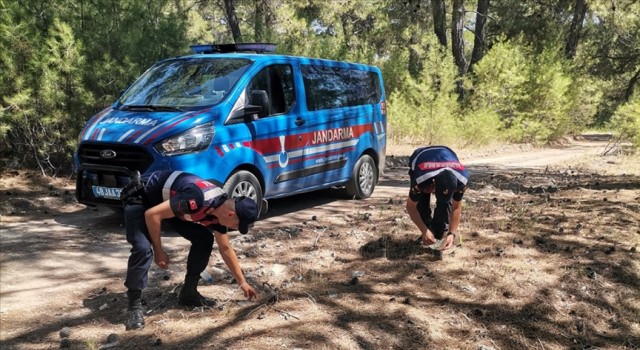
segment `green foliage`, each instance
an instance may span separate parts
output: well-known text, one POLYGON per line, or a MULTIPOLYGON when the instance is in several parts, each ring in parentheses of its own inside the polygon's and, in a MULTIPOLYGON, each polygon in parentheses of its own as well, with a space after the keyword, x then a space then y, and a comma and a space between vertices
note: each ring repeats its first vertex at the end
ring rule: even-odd
MULTIPOLYGON (((93 103, 92 94, 86 90, 82 80, 85 62, 80 52, 82 48, 76 41, 69 26, 54 18, 48 37, 30 43, 31 48, 28 52, 28 64, 20 68, 15 63, 15 57, 7 56, 3 58, 3 62, 14 70, 9 70, 4 74, 13 75, 17 78, 13 91, 3 91, 3 105, 6 105, 0 117, 3 132, 1 140, 6 144, 7 149, 13 156, 12 163, 35 162, 44 171, 56 172, 59 165, 64 164, 69 166, 71 155, 75 146, 75 139, 83 122, 83 116, 89 112, 88 106, 93 103), (28 81, 37 88, 27 88, 23 82, 28 81)), ((18 36, 10 35, 4 45, 17 45, 18 36)))
POLYGON ((630 141, 636 151, 640 150, 640 93, 636 93, 628 102, 620 106, 615 112, 608 125, 614 131, 616 139, 621 140, 630 141))
POLYGON ((498 115, 501 121, 499 128, 503 136, 514 142, 546 143, 566 135, 578 132, 591 122, 600 100, 601 95, 596 84, 584 84, 591 80, 584 78, 580 79, 560 53, 558 49, 551 47, 539 53, 528 48, 518 40, 501 41, 495 44, 492 49, 474 69, 473 94, 470 99, 470 108, 481 112, 492 111, 498 115))
MULTIPOLYGON (((458 76, 448 47, 442 47, 435 38, 430 1, 378 0, 265 0, 261 1, 235 0, 234 5, 243 40, 260 39, 277 43, 279 53, 358 62, 376 65, 382 69, 388 101, 390 134, 396 140, 410 139, 424 143, 459 143, 474 145, 503 140, 542 143, 579 132, 586 126, 611 125, 622 135, 634 135, 636 105, 640 67, 640 2, 632 0, 589 0, 576 53, 571 62, 563 57, 564 48, 574 14, 574 1, 541 0, 536 2, 490 1, 483 57, 466 76, 458 76), (456 93, 456 79, 460 80, 466 92, 461 100, 456 93)), ((16 165, 35 166, 48 170, 68 165, 79 129, 89 117, 113 102, 143 71, 160 59, 188 53, 188 45, 205 42, 231 42, 232 38, 222 1, 159 0, 86 1, 82 0, 0 0, 0 159, 16 165)), ((473 48, 475 13, 467 11, 464 35, 467 57, 473 48)), ((451 2, 446 0, 449 24, 451 2)), ((467 10, 472 10, 474 2, 466 2, 467 10)))
MULTIPOLYGON (((436 45, 431 45, 432 49, 424 52, 423 69, 417 80, 406 73, 395 91, 390 94, 388 107, 389 115, 389 132, 391 138, 400 141, 406 140, 417 141, 427 144, 450 144, 458 138, 458 129, 460 124, 455 81, 457 70, 448 51, 444 52, 436 45)), ((428 38, 434 44, 436 39, 433 35, 428 38)))

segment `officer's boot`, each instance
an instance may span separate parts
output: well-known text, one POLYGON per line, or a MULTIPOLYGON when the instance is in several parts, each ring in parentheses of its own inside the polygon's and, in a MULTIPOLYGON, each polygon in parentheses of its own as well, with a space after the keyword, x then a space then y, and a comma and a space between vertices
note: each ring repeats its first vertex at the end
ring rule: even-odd
POLYGON ((131 330, 143 328, 145 324, 143 313, 142 302, 141 298, 142 294, 141 290, 128 290, 127 293, 129 301, 128 314, 128 319, 126 325, 126 330, 131 330))
POLYGON ((197 291, 197 287, 200 276, 198 275, 191 275, 187 273, 185 277, 185 281, 183 286, 178 297, 178 300, 181 305, 189 307, 199 307, 203 306, 207 307, 211 307, 215 306, 216 302, 215 300, 207 298, 203 296, 197 291))

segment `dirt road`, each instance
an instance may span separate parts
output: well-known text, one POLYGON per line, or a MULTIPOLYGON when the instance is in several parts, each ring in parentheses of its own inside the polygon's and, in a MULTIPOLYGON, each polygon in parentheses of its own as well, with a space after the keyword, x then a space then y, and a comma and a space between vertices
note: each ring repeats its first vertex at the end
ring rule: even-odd
MULTIPOLYGON (((459 153, 473 176, 462 230, 468 242, 460 243, 448 259, 457 261, 446 267, 424 267, 425 253, 405 244, 416 233, 403 210, 408 186, 407 168, 401 165, 406 157, 389 158, 390 165, 371 198, 363 201, 337 199, 335 191, 321 191, 273 201, 265 218, 258 222, 249 236, 234 236, 232 243, 238 252, 243 268, 254 284, 262 284, 263 296, 271 292, 263 283, 280 288, 280 306, 242 302, 240 292, 221 275, 214 285, 200 287, 220 300, 218 309, 183 311, 171 298, 182 278, 188 246, 185 240, 169 233, 162 239, 175 264, 167 271, 152 268, 147 296, 148 326, 141 332, 124 332, 125 303, 123 282, 129 246, 124 239, 121 215, 108 209, 87 208, 74 202, 72 180, 44 180, 33 174, 5 171, 0 182, 0 244, 0 347, 4 349, 49 349, 62 345, 80 349, 98 349, 111 333, 119 337, 118 348, 220 348, 257 349, 266 347, 299 348, 472 348, 484 343, 489 348, 536 347, 544 342, 544 349, 565 348, 574 341, 619 347, 640 345, 640 293, 625 302, 626 312, 613 312, 618 328, 604 330, 596 321, 583 325, 589 313, 575 310, 583 322, 582 329, 572 329, 565 337, 553 335, 556 330, 574 324, 561 317, 571 318, 570 310, 561 310, 555 321, 532 311, 532 318, 544 317, 544 329, 528 321, 495 322, 483 304, 493 300, 496 287, 517 310, 533 304, 528 293, 505 281, 502 287, 481 282, 492 278, 517 280, 526 275, 522 288, 533 290, 560 290, 549 295, 577 305, 581 300, 557 285, 567 271, 551 265, 542 274, 538 247, 548 242, 527 233, 530 228, 516 224, 549 209, 549 189, 582 191, 573 217, 552 225, 567 226, 593 212, 604 191, 618 190, 605 196, 608 206, 621 203, 615 220, 624 222, 629 230, 618 237, 616 259, 635 282, 600 279, 598 283, 611 285, 621 297, 640 291, 637 280, 638 259, 635 250, 640 232, 637 201, 640 195, 639 174, 611 174, 624 165, 619 157, 601 158, 606 142, 596 137, 553 148, 459 153), (531 238, 531 251, 516 241, 508 260, 495 260, 493 250, 512 246, 513 233, 531 238), (356 269, 367 273, 355 287, 347 283, 356 269), (488 242, 476 240, 497 231, 504 233, 503 242, 492 236, 488 242), (71 336, 65 341, 57 333, 64 327, 71 327, 71 336), (491 253, 487 262, 474 255, 484 248, 491 253), (442 290, 434 295, 424 294, 435 284, 442 290), (457 301, 456 306, 442 306, 444 300, 457 301), (469 298, 456 300, 461 290, 469 298), (540 331, 537 341, 529 332, 540 331), (511 270, 522 274, 510 277, 511 270)), ((593 291, 592 300, 611 307, 613 301, 593 291)), ((222 267, 219 255, 214 251, 210 264, 222 267)), ((590 232, 600 237, 601 224, 590 232)))

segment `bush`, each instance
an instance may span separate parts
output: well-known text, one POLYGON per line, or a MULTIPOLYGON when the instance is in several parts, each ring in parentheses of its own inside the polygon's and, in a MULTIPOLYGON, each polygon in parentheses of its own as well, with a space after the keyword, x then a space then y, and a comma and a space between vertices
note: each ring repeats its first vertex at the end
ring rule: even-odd
POLYGON ((411 77, 408 73, 404 73, 398 83, 398 87, 389 97, 389 128, 390 138, 400 142, 408 140, 428 145, 437 144, 450 144, 460 138, 457 133, 460 123, 455 81, 457 70, 449 53, 440 49, 433 36, 430 40, 434 43, 422 47, 431 47, 432 49, 424 51, 423 67, 417 79, 411 77))
POLYGON ((640 94, 636 93, 629 101, 616 109, 609 123, 609 127, 613 130, 615 137, 620 141, 630 141, 636 151, 640 150, 640 94))

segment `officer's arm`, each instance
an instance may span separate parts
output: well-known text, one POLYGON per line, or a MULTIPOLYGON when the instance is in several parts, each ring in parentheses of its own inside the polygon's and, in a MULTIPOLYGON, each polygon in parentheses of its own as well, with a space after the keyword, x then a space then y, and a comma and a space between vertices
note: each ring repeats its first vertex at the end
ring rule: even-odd
POLYGON ((407 211, 411 219, 419 229, 422 235, 423 240, 430 244, 435 242, 435 238, 431 232, 423 221, 418 211, 417 206, 418 202, 414 201, 409 197, 407 198, 406 207, 407 211))
POLYGON ((174 217, 175 216, 171 208, 168 200, 149 209, 145 213, 145 221, 154 252, 154 259, 157 265, 161 268, 167 268, 169 260, 162 248, 161 237, 161 224, 162 220, 174 217))
POLYGON ((218 245, 221 256, 225 262, 231 273, 239 285, 243 292, 245 297, 251 299, 257 296, 256 291, 246 282, 235 252, 229 241, 228 235, 214 231, 215 239, 218 245))
POLYGON ((449 232, 454 233, 456 233, 459 224, 461 219, 462 203, 462 201, 458 201, 454 199, 452 202, 452 211, 449 229, 449 232))

